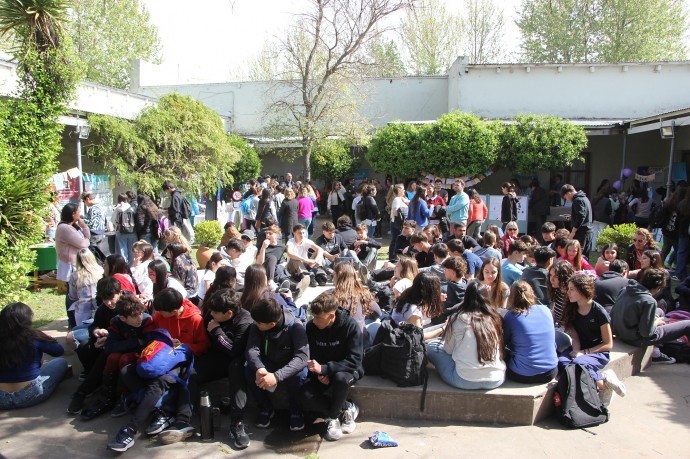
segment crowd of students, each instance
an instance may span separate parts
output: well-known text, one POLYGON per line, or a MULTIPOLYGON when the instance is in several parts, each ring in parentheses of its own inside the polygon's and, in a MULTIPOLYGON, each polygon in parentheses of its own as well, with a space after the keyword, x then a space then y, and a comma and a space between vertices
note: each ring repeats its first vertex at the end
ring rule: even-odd
MULTIPOLYGON (((274 184, 265 179, 249 184, 242 232, 229 223, 217 252, 212 255, 201 276, 197 274, 179 219, 161 233, 163 251, 159 257, 153 240, 141 239, 131 244, 131 261, 121 254, 107 256, 101 268, 89 247, 89 228, 74 205, 63 208, 56 238, 63 253, 61 272, 69 282, 68 304, 73 315, 69 337, 85 370, 66 411, 87 421, 109 411, 114 416, 131 416, 107 447, 118 452, 130 449, 139 430, 168 444, 192 435, 191 417, 202 384, 226 377, 229 383, 231 437, 237 449, 249 446, 244 416, 249 391, 259 407, 255 427, 269 428, 274 414, 271 394, 279 385, 288 391, 290 430, 303 430, 305 410, 325 418, 325 438, 332 441, 355 430, 359 409, 349 398, 350 387, 363 376, 362 357, 373 342, 382 319, 410 323, 424 330, 428 357, 445 383, 461 389, 494 389, 507 379, 525 384, 549 383, 565 365, 582 364, 597 384, 602 402, 609 404, 613 393, 625 396, 625 386, 607 366, 614 336, 636 345, 660 345, 690 334, 690 320, 668 319, 679 305, 669 290, 669 278, 650 232, 640 227, 627 252, 628 261, 619 259, 616 245, 605 246, 593 269, 579 239, 590 245, 586 218, 579 220, 575 231, 557 230, 549 221, 541 226, 542 245, 532 236, 518 234, 512 186, 505 186, 507 220, 501 228, 491 224, 478 236, 487 211, 473 191, 467 194, 462 180, 453 181, 452 196, 438 184, 411 183, 406 191, 402 184, 389 184, 389 213, 374 212, 376 185, 364 184, 359 192, 337 183, 327 200, 331 221, 322 222, 320 235, 311 239, 308 227, 316 227, 310 185, 294 182, 288 173, 286 183, 274 184), (178 366, 172 373, 153 379, 140 378, 136 371, 137 358, 155 328, 166 328, 176 344, 186 344, 196 357, 193 366, 178 366), (388 261, 377 269, 377 229, 382 218, 389 218, 392 237, 388 261), (298 307, 294 300, 308 289, 333 284, 306 307, 298 307), (104 396, 87 405, 87 397, 100 387, 104 396), (178 387, 189 376, 188 392, 178 387), (569 345, 557 349, 567 333, 569 345)), ((42 352, 59 357, 64 350, 52 338, 31 329, 31 309, 18 302, 0 312, 0 342, 16 351, 0 358, 0 409, 27 407, 45 400, 66 373, 65 361, 57 358, 41 368, 42 352)), ((560 195, 566 199, 579 199, 571 185, 564 185, 560 195)), ((672 359, 656 350, 654 362, 672 363, 672 359)), ((584 203, 572 212, 592 212, 584 203)), ((684 283, 678 292, 690 291, 684 283)))

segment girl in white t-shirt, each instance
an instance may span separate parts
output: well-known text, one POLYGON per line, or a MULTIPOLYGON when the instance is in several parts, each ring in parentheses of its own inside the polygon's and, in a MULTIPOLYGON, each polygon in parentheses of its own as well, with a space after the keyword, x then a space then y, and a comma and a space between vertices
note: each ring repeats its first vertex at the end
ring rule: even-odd
POLYGON ((389 285, 392 289, 394 294, 394 300, 397 300, 406 289, 412 286, 414 278, 418 275, 418 266, 416 260, 410 257, 402 256, 398 261, 395 268, 394 275, 391 279, 389 285))
POLYGON ((450 317, 441 339, 430 342, 427 347, 428 358, 433 363, 443 381, 454 387, 462 389, 491 389, 499 387, 504 381, 506 366, 503 360, 503 333, 501 317, 489 303, 489 293, 487 288, 482 282, 474 282, 467 287, 462 309, 450 317))
MULTIPOLYGON (((414 279, 412 285, 404 291, 396 301, 391 317, 396 322, 406 322, 421 328, 431 323, 431 319, 442 314, 444 309, 441 297, 440 281, 438 277, 429 273, 419 273, 414 279)), ((424 338, 426 340, 434 338, 438 336, 442 333, 442 327, 429 332, 425 333, 424 338)))
POLYGON ((201 303, 204 300, 206 293, 213 282, 215 278, 215 274, 219 267, 227 264, 220 252, 216 251, 211 256, 208 262, 207 262, 203 276, 199 284, 197 295, 201 303))

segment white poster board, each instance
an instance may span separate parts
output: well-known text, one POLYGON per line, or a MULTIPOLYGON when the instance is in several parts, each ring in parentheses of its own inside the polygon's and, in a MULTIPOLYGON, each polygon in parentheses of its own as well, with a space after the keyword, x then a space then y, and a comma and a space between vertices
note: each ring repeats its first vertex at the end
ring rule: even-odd
MULTIPOLYGON (((503 195, 490 195, 488 202, 489 216, 487 219, 501 221, 501 210, 503 198, 503 195)), ((518 221, 527 221, 528 196, 518 196, 517 211, 518 209, 518 221)))

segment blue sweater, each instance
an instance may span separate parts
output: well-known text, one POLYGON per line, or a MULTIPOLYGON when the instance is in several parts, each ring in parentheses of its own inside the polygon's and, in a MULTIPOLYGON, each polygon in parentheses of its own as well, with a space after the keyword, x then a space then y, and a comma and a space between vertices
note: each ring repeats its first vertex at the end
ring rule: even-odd
POLYGON ((34 339, 34 350, 33 357, 24 359, 18 368, 10 369, 0 369, 0 383, 14 383, 32 381, 40 375, 40 368, 44 352, 55 357, 63 355, 65 349, 58 343, 34 339))
POLYGON ((413 209, 412 205, 409 206, 408 211, 408 219, 415 220, 418 226, 425 227, 429 225, 429 219, 431 216, 432 212, 427 205, 425 201, 420 199, 417 204, 416 209, 413 209))
POLYGON ((524 312, 516 315, 509 311, 504 317, 504 338, 506 346, 512 350, 508 366, 513 372, 523 376, 532 376, 550 371, 557 366, 558 360, 555 343, 555 332, 552 315, 549 309, 543 305, 535 305, 530 308, 529 314, 524 312))

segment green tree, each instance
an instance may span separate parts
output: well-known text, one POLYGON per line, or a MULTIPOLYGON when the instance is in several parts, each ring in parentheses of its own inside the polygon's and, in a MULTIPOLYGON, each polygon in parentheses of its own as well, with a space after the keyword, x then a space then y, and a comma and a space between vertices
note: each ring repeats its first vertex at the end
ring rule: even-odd
POLYGON ((222 121, 218 114, 192 97, 175 94, 169 94, 160 98, 157 106, 145 108, 133 122, 108 116, 92 115, 89 120, 97 140, 86 149, 87 154, 102 163, 106 169, 112 170, 126 183, 132 185, 137 184, 139 189, 148 194, 157 194, 163 181, 172 178, 183 184, 186 189, 215 192, 219 186, 231 185, 233 181, 232 170, 235 163, 239 160, 240 152, 224 132, 222 121))
POLYGON ((321 139, 315 145, 312 159, 313 175, 318 178, 321 178, 329 182, 337 180, 341 180, 352 175, 359 167, 361 163, 360 159, 356 152, 356 148, 352 148, 349 142, 341 140, 321 139))
POLYGON ((156 28, 150 21, 150 15, 147 9, 137 0, 75 0, 72 12, 72 21, 67 24, 67 30, 75 45, 80 59, 83 63, 84 76, 86 80, 121 89, 128 89, 130 82, 129 72, 131 59, 142 59, 156 63, 160 63, 160 43, 156 28))
POLYGON ((503 10, 495 0, 464 0, 465 11, 461 18, 461 22, 463 53, 468 56, 470 64, 483 64, 495 62, 501 57, 503 44, 504 24, 503 10))
POLYGON ((62 128, 56 120, 65 112, 65 105, 72 98, 76 84, 75 74, 70 63, 69 42, 64 40, 62 23, 68 18, 68 2, 57 0, 2 0, 0 4, 0 35, 13 37, 14 52, 17 63, 18 89, 0 109, 0 305, 20 300, 27 294, 24 289, 28 282, 27 274, 32 268, 34 254, 28 247, 42 238, 42 215, 48 203, 47 189, 51 175, 55 172, 57 156, 61 150, 62 128))
POLYGON ((405 66, 395 41, 391 39, 385 39, 384 37, 378 36, 370 41, 366 48, 366 57, 363 66, 363 76, 376 77, 393 77, 405 75, 405 66))
POLYGON ((441 0, 421 0, 414 8, 407 11, 406 17, 401 26, 401 36, 406 56, 408 70, 416 75, 431 75, 445 73, 458 56, 461 49, 461 23, 460 18, 448 11, 441 0))
POLYGON ((232 183, 223 186, 221 191, 223 200, 230 201, 234 189, 233 185, 245 183, 253 178, 257 178, 261 172, 262 168, 262 161, 255 148, 248 143, 244 138, 234 134, 228 136, 228 141, 230 145, 238 150, 240 155, 238 160, 233 166, 230 171, 233 178, 232 183))
POLYGON ((318 141, 335 135, 355 139, 359 138, 368 126, 367 120, 363 118, 358 109, 362 102, 361 97, 355 95, 354 87, 358 82, 362 53, 368 42, 388 29, 379 27, 388 16, 409 6, 412 0, 309 0, 310 9, 298 17, 285 39, 276 44, 288 72, 296 74, 297 78, 279 82, 267 95, 270 107, 276 116, 272 124, 272 132, 300 137, 304 161, 304 176, 308 181, 311 177, 311 158, 314 147, 318 141))
POLYGON ((500 134, 501 146, 500 165, 512 171, 522 174, 531 174, 538 170, 561 169, 569 166, 576 160, 587 145, 587 138, 584 128, 578 126, 567 120, 551 116, 531 115, 519 115, 514 122, 503 127, 500 134))
POLYGON ((522 34, 521 45, 525 59, 531 62, 578 63, 670 60, 685 59, 687 54, 684 39, 688 25, 688 17, 682 0, 523 0, 516 22, 522 34))

